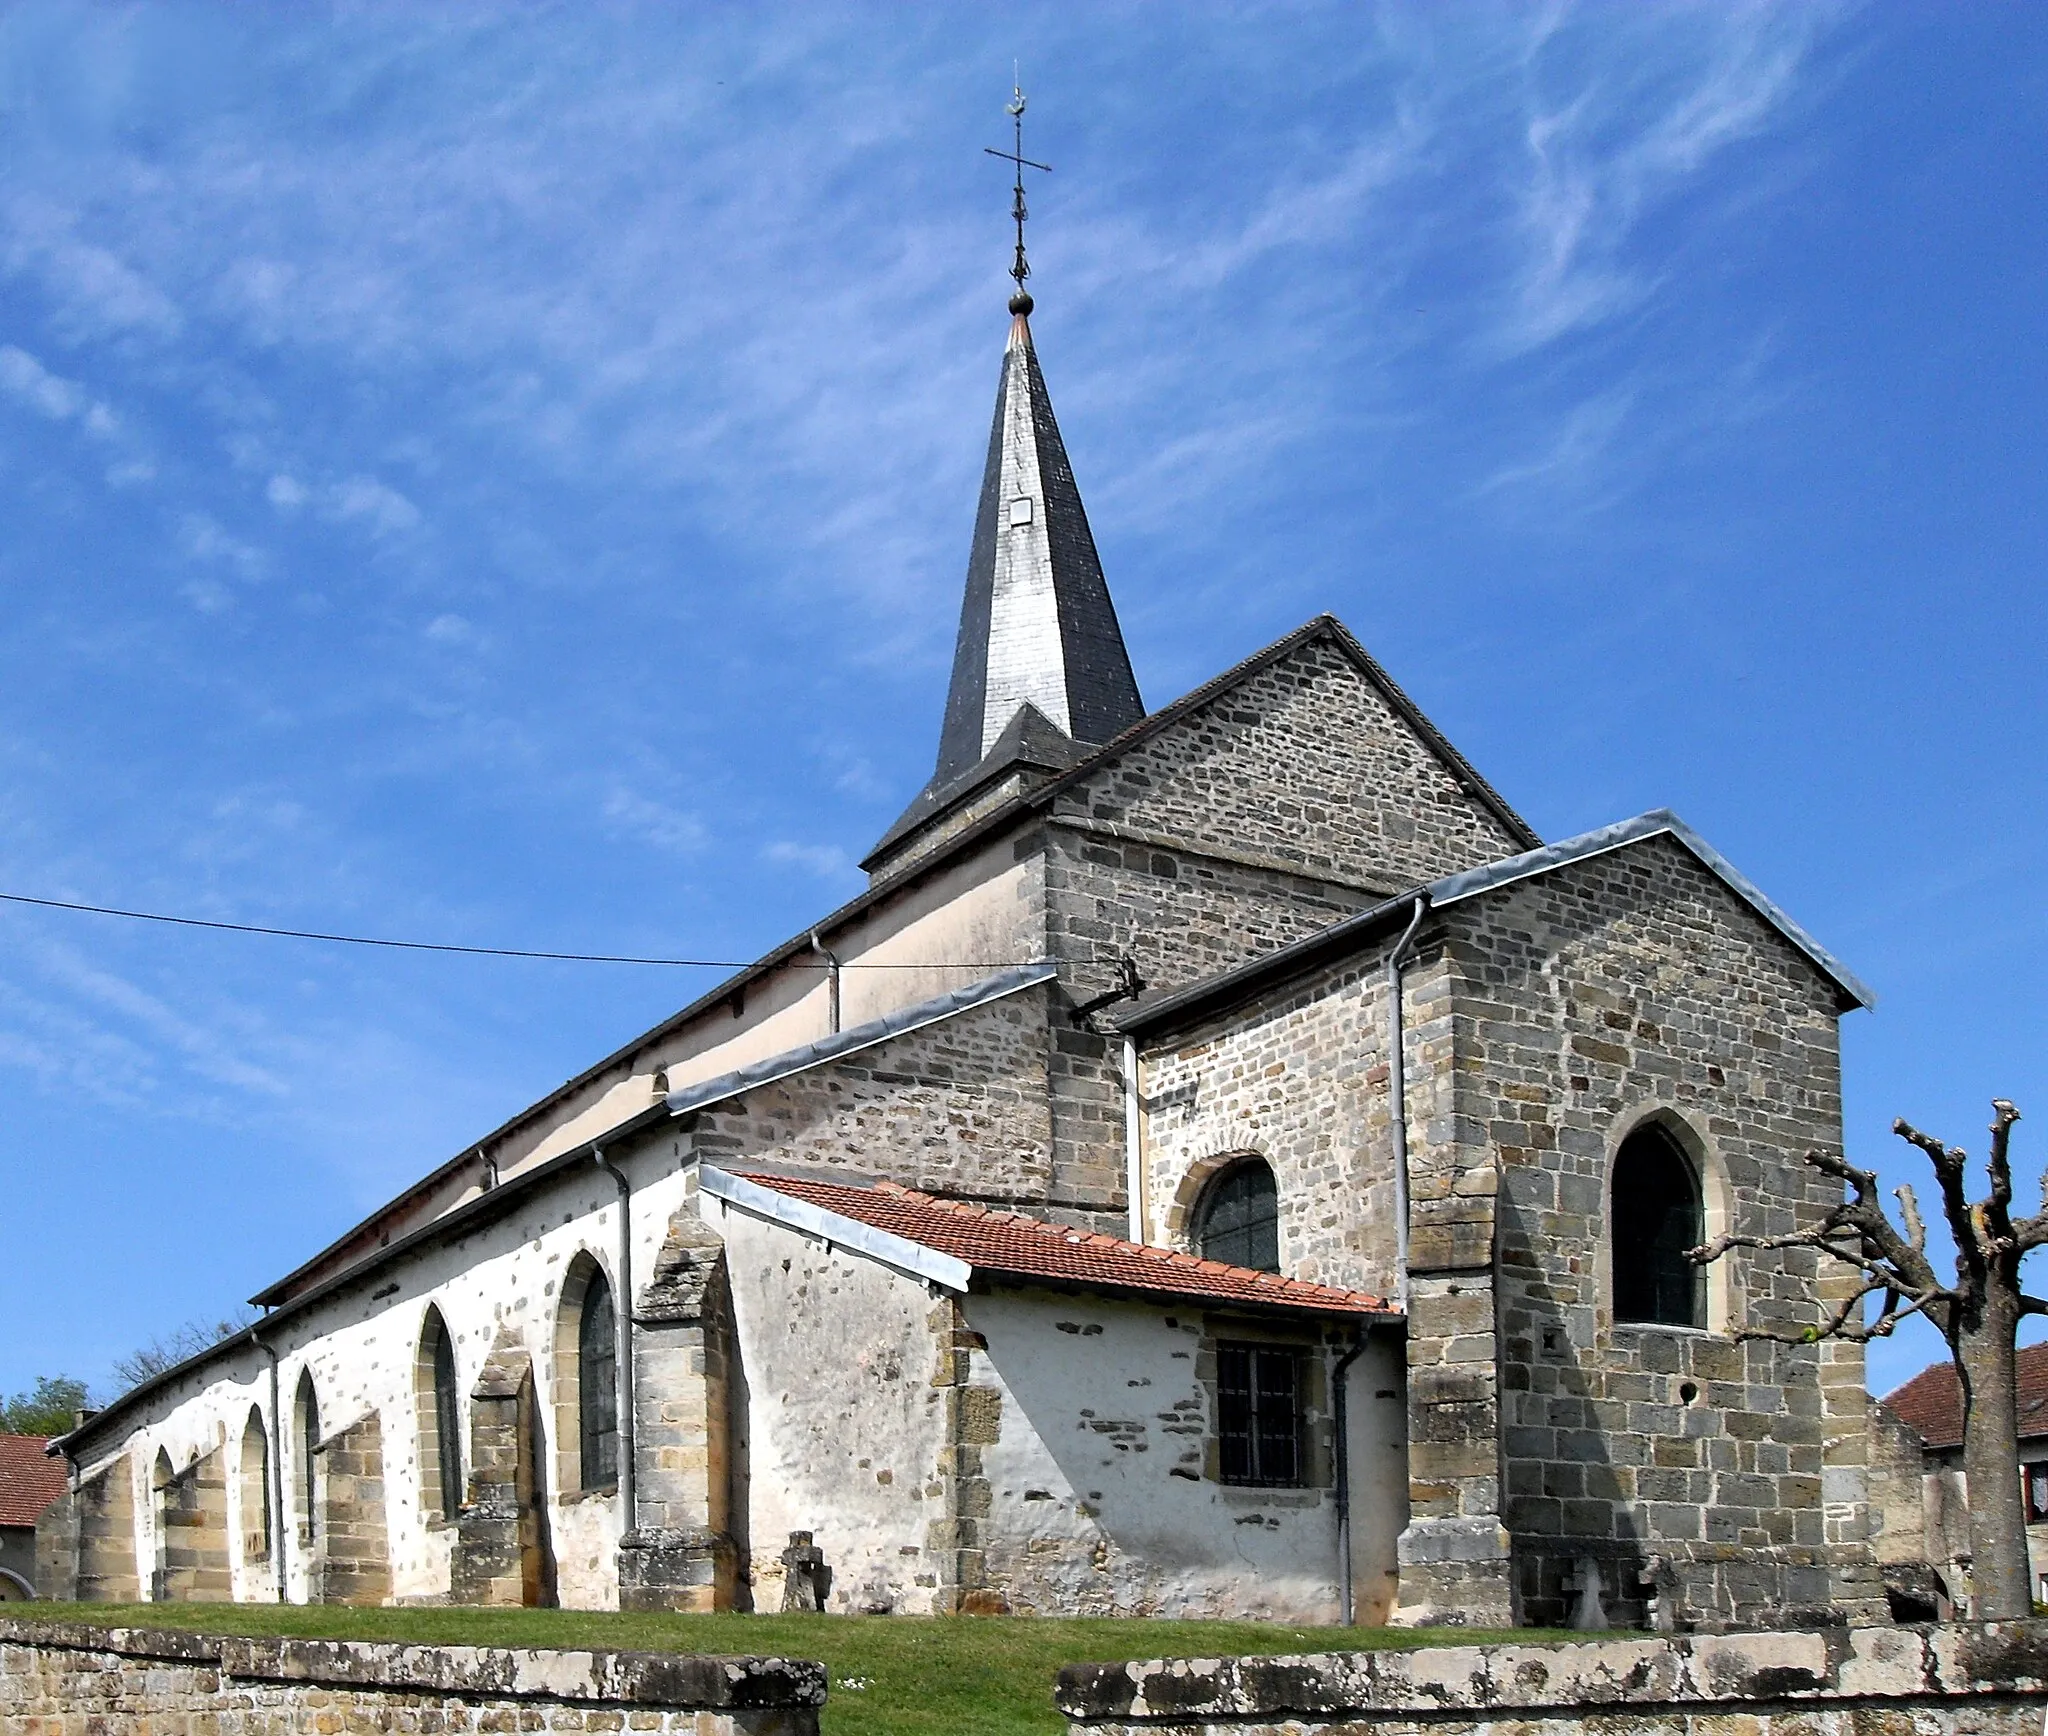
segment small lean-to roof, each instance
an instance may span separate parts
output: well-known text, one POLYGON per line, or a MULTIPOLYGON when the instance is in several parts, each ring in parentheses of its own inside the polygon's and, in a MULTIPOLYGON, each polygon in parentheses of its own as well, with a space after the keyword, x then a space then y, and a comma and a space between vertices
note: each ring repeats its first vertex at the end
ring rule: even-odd
POLYGON ((719 1172, 707 1167, 701 1172, 706 1191, 825 1239, 863 1248, 863 1239, 846 1231, 858 1227, 880 1232, 897 1245, 935 1253, 954 1266, 918 1261, 880 1246, 866 1249, 885 1261, 961 1290, 976 1275, 1154 1296, 1212 1306, 1233 1306, 1347 1317, 1399 1318, 1399 1309, 1375 1295, 1282 1277, 972 1203, 946 1200, 886 1182, 867 1187, 749 1171, 719 1172), (810 1209, 791 1214, 778 1212, 763 1193, 810 1209), (834 1218, 845 1228, 834 1234, 834 1218))
MULTIPOLYGON (((1942 1361, 1929 1366, 1883 1399, 1883 1404, 1919 1433, 1926 1448, 1944 1451, 1962 1446, 1964 1437, 1964 1413, 1959 1377, 1952 1361, 1942 1361)), ((2022 1347, 2016 1354, 2018 1437, 2022 1442, 2048 1438, 2048 1343, 2022 1347)))
POLYGON ((1107 1021, 1129 1036, 1182 1027, 1400 931, 1420 901, 1427 909, 1441 908, 1662 835, 1681 845, 1834 984, 1846 1006, 1873 1007, 1875 993, 1678 816, 1667 809, 1654 811, 1505 859, 1446 876, 1386 900, 1341 921, 1205 979, 1139 1001, 1121 1014, 1106 1014, 1107 1021))
POLYGON ((64 1464, 47 1456, 48 1437, 0 1434, 0 1526, 33 1527, 45 1509, 65 1493, 67 1478, 64 1464))

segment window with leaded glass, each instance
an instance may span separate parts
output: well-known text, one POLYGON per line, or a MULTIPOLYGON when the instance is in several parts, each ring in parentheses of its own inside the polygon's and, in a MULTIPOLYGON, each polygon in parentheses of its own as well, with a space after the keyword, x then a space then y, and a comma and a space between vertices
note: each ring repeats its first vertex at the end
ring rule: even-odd
POLYGON ((586 1490, 609 1490, 619 1482, 616 1341, 613 1301, 607 1280, 601 1271, 592 1273, 583 1296, 578 1327, 578 1390, 581 1487, 586 1490))
POLYGON ((1622 1144, 1614 1165, 1610 1204, 1614 1310, 1616 1321, 1691 1327, 1704 1326, 1704 1269, 1685 1258, 1686 1251, 1704 1241, 1701 1188, 1691 1161, 1668 1130, 1654 1123, 1635 1130, 1622 1144))
POLYGON ((1193 1241, 1202 1257, 1270 1273, 1279 1271, 1277 1188, 1272 1170, 1264 1161, 1252 1157, 1236 1163, 1217 1177, 1203 1194, 1196 1213, 1193 1241))

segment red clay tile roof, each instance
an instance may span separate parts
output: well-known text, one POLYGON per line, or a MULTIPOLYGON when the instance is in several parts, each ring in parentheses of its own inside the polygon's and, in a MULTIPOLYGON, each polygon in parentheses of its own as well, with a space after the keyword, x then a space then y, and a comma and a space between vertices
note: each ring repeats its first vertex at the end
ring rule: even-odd
MULTIPOLYGON (((1917 1430, 1929 1449, 1949 1449, 1963 1444, 1963 1420, 1961 1388, 1953 1363, 1947 1360, 1930 1366, 1884 1398, 1884 1404, 1917 1430)), ((2020 1348, 2016 1356, 2020 1440, 2048 1437, 2048 1343, 2020 1348)))
POLYGON ((63 1461, 45 1457, 46 1437, 0 1434, 0 1526, 33 1526, 45 1508, 65 1492, 66 1474, 63 1461))
POLYGON ((1399 1315, 1395 1306, 1374 1295, 1287 1278, 973 1204, 940 1199, 890 1183, 858 1187, 735 1170, 742 1179, 909 1240, 990 1273, 1185 1298, 1193 1301, 1287 1308, 1329 1315, 1399 1315))

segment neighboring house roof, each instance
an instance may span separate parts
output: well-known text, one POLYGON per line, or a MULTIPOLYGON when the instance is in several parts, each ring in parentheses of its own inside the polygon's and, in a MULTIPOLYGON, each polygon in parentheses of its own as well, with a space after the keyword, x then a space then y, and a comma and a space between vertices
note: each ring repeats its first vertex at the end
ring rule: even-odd
MULTIPOLYGON (((706 1192, 831 1240, 830 1218, 880 1231, 887 1237, 945 1257, 954 1269, 918 1260, 913 1269, 954 1289, 964 1289, 975 1274, 1156 1296, 1212 1305, 1232 1305, 1343 1316, 1399 1318, 1399 1309, 1375 1295, 1292 1279, 1009 1212, 940 1198, 887 1182, 865 1187, 755 1172, 723 1172, 706 1166, 701 1173, 706 1192), (775 1209, 773 1197, 815 1208, 812 1214, 786 1214, 775 1209)), ((841 1234, 847 1246, 863 1247, 861 1239, 841 1234)), ((875 1245, 866 1250, 888 1259, 887 1250, 875 1245)))
POLYGON ((65 1492, 67 1479, 64 1464, 46 1456, 47 1437, 0 1434, 0 1526, 34 1526, 45 1509, 65 1492))
MULTIPOLYGON (((1960 1382, 1953 1362, 1945 1361, 1929 1366, 1881 1401, 1903 1421, 1915 1428, 1929 1450, 1947 1450, 1963 1445, 1964 1419, 1960 1382)), ((2019 1440, 2048 1439, 2048 1343, 2020 1348, 2016 1357, 2019 1440)))
POLYGON ((1355 951, 1405 926, 1418 900, 1434 910, 1658 836, 1668 836, 1684 848, 1831 981, 1849 1006, 1874 1006, 1874 993, 1674 812, 1659 809, 1550 845, 1445 877, 1400 894, 1316 932, 1205 979, 1141 1000, 1123 1013, 1106 1015, 1108 1022, 1130 1035, 1181 1027, 1355 951))

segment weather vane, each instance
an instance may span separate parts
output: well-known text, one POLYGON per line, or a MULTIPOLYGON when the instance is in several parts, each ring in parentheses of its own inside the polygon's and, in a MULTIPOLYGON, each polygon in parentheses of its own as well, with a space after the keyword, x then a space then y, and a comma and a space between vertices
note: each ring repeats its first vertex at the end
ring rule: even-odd
POLYGON ((1014 83, 1012 100, 1006 106, 1006 112, 1012 117, 1015 128, 1013 150, 1008 153, 986 146, 985 153, 1013 163, 1016 173, 1012 214, 1016 227, 1016 243, 1014 261, 1009 273, 1016 282, 1018 288, 1008 304, 1013 314, 1028 315, 1034 304, 1024 284, 1031 272, 1026 257, 1024 232, 1027 210, 1022 171, 1026 166, 1050 173, 1051 166, 1024 157, 1022 153, 1022 120, 1027 104, 1020 83, 1014 83))

